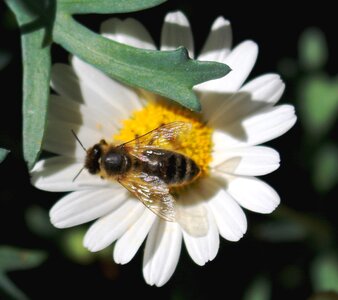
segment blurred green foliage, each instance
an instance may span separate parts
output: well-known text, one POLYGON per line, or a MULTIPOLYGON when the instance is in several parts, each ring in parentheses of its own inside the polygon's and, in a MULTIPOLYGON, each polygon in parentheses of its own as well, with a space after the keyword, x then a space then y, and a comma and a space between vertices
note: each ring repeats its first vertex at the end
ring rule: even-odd
POLYGON ((329 191, 334 188, 338 181, 338 148, 336 144, 332 143, 326 143, 319 148, 314 158, 313 173, 313 182, 315 187, 319 192, 324 193, 329 191))
POLYGON ((262 276, 258 276, 255 279, 248 288, 245 293, 243 300, 267 300, 271 299, 271 283, 268 279, 268 278, 262 276))
POLYGON ((7 295, 11 296, 15 299, 27 299, 23 292, 13 284, 11 280, 7 277, 6 273, 13 271, 29 269, 39 266, 46 258, 46 254, 42 251, 31 250, 21 249, 9 246, 0 246, 0 290, 7 295))
POLYGON ((332 77, 325 71, 325 67, 328 61, 328 48, 324 34, 319 28, 308 28, 300 37, 298 46, 299 52, 299 57, 298 62, 293 59, 289 58, 284 59, 279 65, 281 73, 295 84, 293 97, 298 100, 298 114, 304 130, 303 140, 301 142, 303 149, 302 156, 311 173, 311 177, 314 187, 320 194, 327 193, 335 187, 338 181, 338 155, 337 140, 330 140, 330 135, 334 130, 335 125, 337 124, 338 106, 338 76, 332 77))
POLYGON ((311 275, 314 288, 317 291, 333 291, 338 293, 338 260, 337 253, 325 253, 316 258, 313 263, 311 267, 311 275))
POLYGON ((302 68, 307 71, 311 71, 319 69, 324 67, 327 61, 328 57, 328 53, 326 39, 323 33, 320 29, 316 28, 309 28, 304 31, 299 40, 299 62, 302 68))

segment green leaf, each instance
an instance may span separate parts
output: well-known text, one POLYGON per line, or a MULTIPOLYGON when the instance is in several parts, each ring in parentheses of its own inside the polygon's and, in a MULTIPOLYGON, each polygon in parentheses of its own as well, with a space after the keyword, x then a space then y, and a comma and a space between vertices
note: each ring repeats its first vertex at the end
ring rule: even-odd
POLYGON ((300 109, 299 112, 301 119, 308 134, 310 136, 320 137, 327 133, 327 132, 335 123, 338 110, 338 84, 337 80, 332 80, 323 75, 322 76, 311 77, 307 79, 300 85, 299 90, 300 109))
POLYGON ((47 104, 49 97, 49 87, 51 62, 50 53, 50 46, 43 46, 46 42, 47 29, 51 25, 43 23, 42 19, 31 13, 21 1, 6 0, 7 4, 14 13, 22 30, 21 42, 22 44, 23 68, 23 147, 24 157, 27 163, 29 169, 33 166, 41 150, 41 146, 45 127, 47 108, 47 104))
POLYGON ((311 268, 311 275, 314 288, 317 292, 324 291, 333 291, 338 292, 338 258, 335 254, 328 253, 317 258, 314 262, 311 268))
POLYGON ((314 160, 314 164, 312 174, 313 172, 313 182, 316 189, 320 192, 328 192, 337 184, 338 180, 338 147, 333 144, 327 144, 322 146, 316 154, 314 160))
POLYGON ((2 148, 0 148, 0 163, 4 160, 10 151, 6 149, 2 148))
POLYGON ((104 14, 111 13, 121 13, 132 12, 142 10, 159 5, 167 1, 168 0, 104 0, 58 0, 58 7, 61 11, 66 12, 71 14, 76 13, 76 14, 91 13, 100 13, 104 14))
POLYGON ((267 278, 263 277, 257 277, 252 283, 246 291, 244 296, 244 300, 269 300, 271 296, 271 284, 267 278))
POLYGON ((223 64, 211 62, 202 62, 189 59, 188 54, 185 48, 180 48, 174 51, 162 51, 144 50, 121 44, 103 37, 92 32, 75 21, 69 15, 63 14, 58 14, 54 31, 54 40, 70 52, 75 54, 85 61, 93 65, 110 76, 130 85, 146 89, 173 100, 190 109, 200 111, 200 104, 196 96, 192 91, 192 87, 199 83, 224 76, 230 71, 229 67, 223 64))
POLYGON ((21 249, 9 246, 0 246, 0 272, 5 272, 9 271, 29 269, 40 265, 46 258, 46 254, 42 251, 32 250, 21 249))
POLYGON ((319 69, 324 66, 327 61, 328 55, 327 45, 325 37, 323 33, 320 29, 316 28, 310 28, 305 30, 301 36, 299 40, 299 58, 301 66, 306 70, 312 70, 319 69))

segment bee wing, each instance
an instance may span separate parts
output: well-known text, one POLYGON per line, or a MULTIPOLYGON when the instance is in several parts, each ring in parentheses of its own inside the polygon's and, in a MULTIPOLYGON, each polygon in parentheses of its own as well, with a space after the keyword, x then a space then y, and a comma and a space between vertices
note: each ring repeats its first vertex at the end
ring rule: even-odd
POLYGON ((209 228, 208 214, 207 210, 204 205, 203 206, 201 203, 193 205, 177 205, 176 217, 176 221, 180 224, 181 228, 185 231, 190 235, 194 237, 201 237, 205 236, 208 232, 209 228))
POLYGON ((175 208, 175 200, 173 196, 169 193, 169 189, 167 185, 156 176, 150 176, 145 173, 139 174, 134 174, 124 178, 118 180, 123 186, 133 194, 148 208, 158 216, 163 219, 167 221, 174 222, 176 213, 175 208))
POLYGON ((165 124, 149 132, 130 141, 120 145, 120 147, 128 147, 133 151, 135 152, 149 148, 149 147, 154 148, 166 148, 175 149, 177 146, 179 138, 182 137, 190 131, 192 127, 191 123, 179 121, 169 123, 165 124))

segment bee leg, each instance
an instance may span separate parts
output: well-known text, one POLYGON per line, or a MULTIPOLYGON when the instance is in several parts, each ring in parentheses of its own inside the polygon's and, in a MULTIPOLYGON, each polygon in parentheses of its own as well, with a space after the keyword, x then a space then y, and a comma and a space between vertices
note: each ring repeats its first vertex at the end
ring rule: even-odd
POLYGON ((138 149, 140 145, 139 136, 139 134, 135 134, 135 148, 138 149))

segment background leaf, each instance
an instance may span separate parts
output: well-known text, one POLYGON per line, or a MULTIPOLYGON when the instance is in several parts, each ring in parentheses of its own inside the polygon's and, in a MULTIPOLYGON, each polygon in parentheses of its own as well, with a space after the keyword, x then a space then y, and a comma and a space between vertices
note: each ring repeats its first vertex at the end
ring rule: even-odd
POLYGON ((33 166, 41 150, 41 146, 44 132, 49 94, 50 69, 51 65, 50 50, 50 46, 43 46, 46 41, 46 36, 49 25, 44 23, 42 19, 35 15, 27 12, 27 7, 20 1, 7 1, 8 6, 12 9, 22 30, 21 40, 22 46, 23 70, 23 147, 24 157, 27 163, 29 170, 33 166))
POLYGON ((73 228, 69 230, 64 234, 62 242, 62 247, 65 253, 69 258, 78 263, 86 265, 91 263, 95 260, 95 256, 88 250, 83 246, 83 239, 86 232, 86 228, 82 227, 76 227, 78 228, 73 228))
POLYGON ((121 13, 132 12, 146 9, 163 3, 167 1, 167 0, 112 0, 101 0, 97 1, 93 0, 58 0, 58 6, 60 10, 73 14, 74 13, 80 14, 85 13, 105 13, 103 14, 112 13, 121 13))
POLYGON ((0 163, 4 160, 10 151, 3 148, 0 148, 0 163))
POLYGON ((198 99, 192 90, 193 86, 199 83, 224 76, 231 70, 227 65, 214 62, 202 62, 189 59, 186 48, 180 48, 174 51, 157 51, 140 49, 121 44, 103 37, 92 32, 75 21, 69 15, 63 14, 58 14, 55 26, 54 35, 55 41, 60 44, 70 52, 75 54, 87 62, 93 65, 107 74, 127 84, 149 90, 173 100, 190 109, 200 111, 200 104, 198 99))
POLYGON ((267 278, 263 277, 257 277, 248 288, 246 291, 243 299, 246 300, 268 300, 270 299, 271 291, 271 285, 267 278))
POLYGON ((316 28, 310 28, 305 30, 301 36, 299 40, 299 58, 301 66, 306 70, 313 70, 318 69, 324 66, 327 61, 328 55, 327 45, 325 37, 323 33, 320 29, 316 28))
POLYGON ((326 133, 334 124, 338 110, 338 81, 329 79, 327 76, 322 75, 318 76, 315 76, 305 79, 299 87, 299 97, 301 109, 299 111, 300 117, 309 136, 314 136, 319 137, 326 133))
POLYGON ((0 246, 0 287, 5 293, 9 295, 15 299, 28 299, 21 290, 15 286, 15 284, 7 277, 5 273, 9 271, 21 270, 33 268, 39 266, 46 258, 46 254, 41 251, 21 249, 9 246, 0 246))
POLYGON ((314 262, 311 269, 311 275, 313 283, 315 290, 319 292, 322 291, 333 291, 338 292, 338 259, 336 255, 330 253, 319 256, 314 262))
POLYGON ((50 238, 57 235, 59 232, 55 227, 54 228, 50 222, 50 220, 49 215, 47 211, 41 207, 36 205, 32 205, 32 206, 28 208, 25 215, 26 219, 27 226, 31 231, 39 236, 44 237, 49 237, 50 238))
POLYGON ((24 300, 28 299, 27 297, 4 273, 0 273, 0 295, 3 294, 6 296, 6 300, 8 295, 9 296, 11 297, 10 299, 20 300, 24 300))
POLYGON ((316 189, 320 192, 327 192, 333 188, 337 184, 338 180, 338 147, 334 144, 325 144, 327 145, 322 145, 318 152, 315 156, 314 160, 313 173, 313 183, 316 189))
POLYGON ((40 251, 21 249, 9 246, 0 246, 0 272, 4 272, 18 270, 22 270, 31 268, 35 267, 39 265, 46 259, 46 255, 44 252, 40 251))

